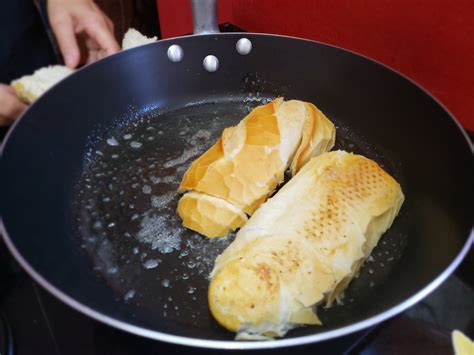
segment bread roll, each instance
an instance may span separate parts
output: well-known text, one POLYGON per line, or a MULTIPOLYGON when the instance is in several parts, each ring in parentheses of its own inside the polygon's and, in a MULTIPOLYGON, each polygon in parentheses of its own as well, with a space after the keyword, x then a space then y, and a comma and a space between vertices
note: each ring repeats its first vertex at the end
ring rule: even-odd
MULTIPOLYGON (((212 196, 224 201, 234 206, 237 211, 250 215, 261 205, 283 180, 285 170, 292 164, 293 174, 311 157, 322 153, 332 148, 335 140, 335 126, 313 105, 302 101, 294 100, 284 102, 281 97, 268 104, 257 107, 237 125, 225 129, 217 142, 207 151, 192 163, 183 178, 178 192, 194 191, 193 200, 207 199, 198 211, 187 208, 185 203, 179 203, 178 212, 185 226, 208 236, 219 236, 214 233, 221 229, 220 237, 226 235, 230 229, 237 229, 247 221, 242 218, 230 228, 221 228, 222 222, 207 196, 212 196), (295 152, 298 158, 294 161, 295 152)), ((184 198, 190 198, 184 194, 184 198)))
MULTIPOLYGON (((38 69, 33 74, 24 76, 11 82, 11 86, 14 87, 19 98, 24 102, 30 104, 37 100, 41 95, 53 86, 71 74, 74 70, 62 65, 53 65, 38 69)), ((132 28, 129 28, 125 34, 122 43, 123 50, 150 43, 157 42, 157 36, 149 38, 132 28)))
POLYGON ((132 48, 151 43, 157 42, 158 38, 155 36, 150 38, 144 35, 135 29, 133 28, 129 28, 125 34, 122 40, 122 49, 124 50, 132 48))
POLYGON ((30 104, 32 103, 53 86, 71 74, 73 70, 67 67, 60 65, 52 65, 54 66, 45 67, 37 70, 31 75, 26 75, 11 82, 11 85, 15 90, 19 98, 24 102, 30 104))
POLYGON ((189 192, 181 198, 178 205, 178 209, 185 217, 182 224, 187 228, 197 231, 202 234, 206 233, 206 237, 213 238, 228 234, 232 230, 236 229, 247 222, 247 215, 233 205, 219 198, 195 192, 189 192), (206 230, 200 229, 206 225, 206 230))
POLYGON ((320 324, 315 307, 324 301, 328 307, 342 293, 376 245, 382 234, 390 227, 404 200, 404 196, 398 183, 374 162, 362 156, 339 151, 323 154, 310 160, 278 193, 261 206, 238 233, 233 243, 216 259, 208 295, 211 312, 218 322, 231 331, 238 332, 238 339, 255 339, 266 337, 283 336, 289 329, 302 324, 320 324))

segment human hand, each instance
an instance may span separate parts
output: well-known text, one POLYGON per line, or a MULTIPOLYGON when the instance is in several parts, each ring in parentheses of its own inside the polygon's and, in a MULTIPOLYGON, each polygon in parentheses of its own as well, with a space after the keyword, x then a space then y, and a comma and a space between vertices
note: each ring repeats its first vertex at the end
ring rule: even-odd
POLYGON ((20 115, 27 107, 27 105, 20 101, 17 96, 15 91, 10 85, 0 84, 0 126, 6 126, 12 124, 20 115))
POLYGON ((81 57, 80 48, 78 40, 83 41, 83 45, 87 51, 85 62, 90 63, 117 52, 120 48, 113 34, 113 24, 111 21, 92 0, 48 0, 47 9, 50 23, 57 40, 66 65, 71 68, 75 68, 79 64, 81 57))

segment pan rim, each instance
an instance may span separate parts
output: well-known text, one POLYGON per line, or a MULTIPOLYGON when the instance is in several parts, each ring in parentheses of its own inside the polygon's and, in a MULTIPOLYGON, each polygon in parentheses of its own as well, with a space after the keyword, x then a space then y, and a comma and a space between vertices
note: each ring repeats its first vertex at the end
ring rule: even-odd
MULTIPOLYGON (((463 247, 454 259, 437 277, 416 293, 402 302, 385 311, 358 322, 332 330, 319 333, 292 338, 285 338, 262 342, 225 340, 215 340, 189 337, 169 334, 130 324, 116 319, 100 312, 76 300, 55 286, 38 273, 23 257, 14 244, 8 233, 2 217, 0 215, 0 232, 6 245, 14 257, 21 266, 33 279, 54 296, 69 306, 94 319, 108 325, 139 336, 180 345, 204 348, 223 349, 231 350, 236 349, 248 350, 253 349, 268 349, 293 346, 314 343, 339 337, 364 329, 384 321, 404 311, 428 295, 447 279, 465 257, 474 241, 474 228, 472 228, 463 247)), ((160 40, 159 43, 176 41, 182 38, 224 36, 245 36, 278 37, 313 43, 338 49, 363 58, 381 66, 399 75, 417 87, 439 105, 457 125, 472 151, 473 146, 466 132, 454 115, 434 96, 422 86, 412 79, 392 68, 360 53, 333 45, 311 40, 288 36, 268 34, 240 32, 241 33, 231 33, 183 36, 160 40)), ((24 113, 13 125, 5 137, 0 152, 0 157, 10 137, 15 128, 24 116, 24 113)), ((106 61, 122 53, 119 52, 102 60, 106 61)), ((88 66, 76 70, 87 70, 88 66)), ((133 50, 140 50, 143 46, 132 49, 133 50)), ((152 43, 147 46, 157 45, 152 43)), ((37 102, 42 101, 42 96, 37 102)), ((51 94, 47 92, 44 96, 51 94)))
POLYGON ((78 72, 89 69, 89 67, 112 60, 116 57, 127 51, 137 51, 149 46, 154 46, 162 43, 171 42, 182 39, 188 39, 202 37, 213 37, 217 36, 226 37, 248 36, 259 37, 272 37, 289 39, 304 42, 312 43, 336 49, 362 58, 389 70, 408 81, 437 103, 448 115, 461 132, 466 142, 471 149, 471 153, 474 149, 474 145, 471 141, 467 132, 456 117, 438 98, 422 85, 413 79, 394 68, 375 59, 353 50, 344 48, 339 46, 314 40, 291 36, 266 33, 238 32, 220 33, 210 34, 190 35, 175 37, 159 40, 158 41, 120 51, 106 57, 94 63, 89 64, 77 69, 70 75, 65 78, 48 90, 28 107, 12 125, 6 134, 0 147, 0 157, 8 141, 11 134, 27 112, 45 97, 49 95, 52 88, 62 85, 62 83, 67 81, 78 72))
POLYGON ((310 344, 319 342, 343 336, 365 329, 382 322, 402 312, 427 296, 445 281, 459 265, 474 243, 474 228, 471 229, 470 235, 460 252, 447 268, 425 287, 404 301, 389 309, 372 317, 363 320, 359 322, 332 330, 319 333, 292 338, 277 339, 261 342, 255 341, 215 340, 189 337, 169 334, 130 324, 116 319, 100 312, 76 300, 52 284, 37 272, 26 260, 16 248, 9 235, 1 217, 0 219, 0 232, 6 245, 21 267, 38 283, 50 293, 69 306, 94 319, 108 325, 133 334, 155 340, 163 341, 175 344, 203 348, 234 350, 268 349, 310 344))

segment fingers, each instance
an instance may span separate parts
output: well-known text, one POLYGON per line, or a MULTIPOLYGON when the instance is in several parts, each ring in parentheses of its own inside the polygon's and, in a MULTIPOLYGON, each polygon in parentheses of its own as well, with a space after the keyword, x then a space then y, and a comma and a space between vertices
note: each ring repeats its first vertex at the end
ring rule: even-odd
POLYGON ((102 15, 103 19, 105 20, 106 24, 109 29, 111 33, 114 33, 114 25, 113 23, 108 16, 104 13, 102 11, 98 5, 94 3, 93 4, 94 8, 95 7, 97 13, 103 14, 102 15))
POLYGON ((89 64, 94 62, 98 60, 103 58, 104 56, 100 50, 92 49, 91 48, 88 52, 88 54, 86 60, 86 64, 89 64))
POLYGON ((120 48, 109 26, 105 17, 104 18, 93 21, 88 22, 86 27, 84 24, 84 29, 88 36, 96 42, 99 46, 101 50, 105 52, 106 56, 112 54, 120 50, 120 48))
POLYGON ((74 29, 74 25, 72 17, 65 15, 63 16, 59 15, 50 19, 51 26, 55 34, 62 54, 66 65, 71 68, 75 68, 79 63, 80 57, 80 53, 74 29))
POLYGON ((104 16, 106 23, 109 29, 112 34, 114 33, 114 25, 112 21, 106 16, 104 16))
POLYGON ((48 0, 48 13, 51 25, 56 37, 66 65, 72 68, 76 67, 81 59, 81 53, 76 35, 83 33, 98 45, 99 54, 87 53, 88 62, 93 59, 99 59, 103 56, 113 54, 121 49, 114 36, 113 25, 110 20, 92 0, 48 0))
POLYGON ((0 84, 0 93, 3 92, 10 93, 8 94, 16 95, 16 91, 15 90, 12 86, 4 84, 0 84))
POLYGON ((14 89, 7 85, 0 84, 0 125, 8 125, 10 124, 21 115, 22 112, 26 110, 27 105, 20 101, 16 95, 14 89))
POLYGON ((97 43, 96 41, 89 37, 85 37, 84 43, 86 51, 85 64, 89 64, 99 60, 105 57, 106 57, 105 51, 103 51, 97 43))

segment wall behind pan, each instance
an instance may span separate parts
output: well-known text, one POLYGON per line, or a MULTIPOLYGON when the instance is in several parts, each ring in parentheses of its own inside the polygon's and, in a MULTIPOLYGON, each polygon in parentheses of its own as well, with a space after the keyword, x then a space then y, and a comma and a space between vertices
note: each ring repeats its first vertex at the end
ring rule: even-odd
MULTIPOLYGON (((230 22, 250 32, 260 32, 281 34, 312 39, 350 49, 378 60, 394 68, 418 82, 427 89, 452 111, 465 127, 474 132, 474 1, 469 0, 279 0, 219 0, 218 15, 219 23, 230 22)), ((162 34, 164 38, 176 36, 192 32, 192 22, 189 0, 157 0, 162 34)))

